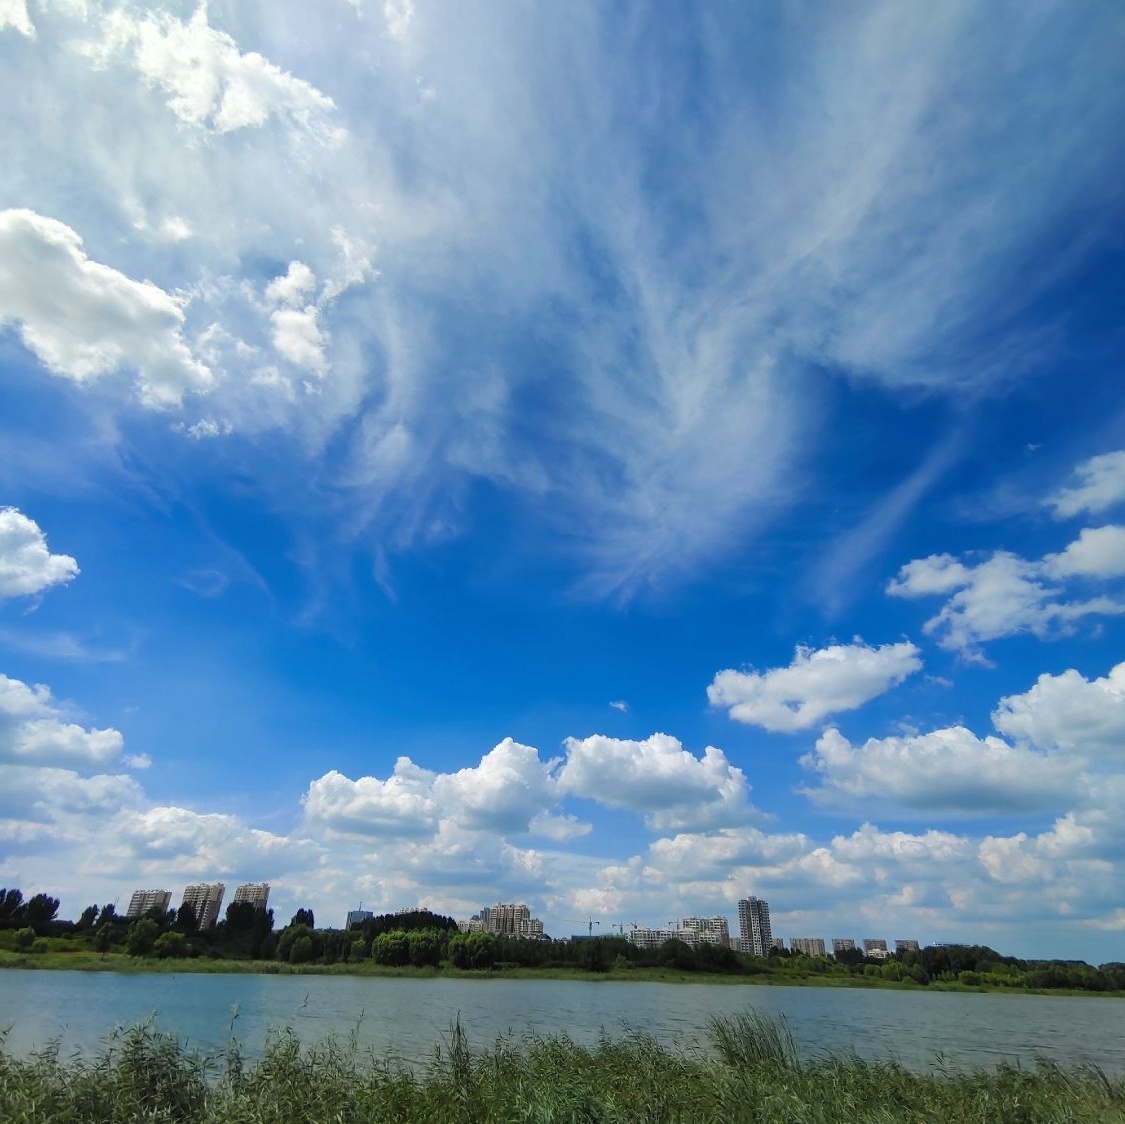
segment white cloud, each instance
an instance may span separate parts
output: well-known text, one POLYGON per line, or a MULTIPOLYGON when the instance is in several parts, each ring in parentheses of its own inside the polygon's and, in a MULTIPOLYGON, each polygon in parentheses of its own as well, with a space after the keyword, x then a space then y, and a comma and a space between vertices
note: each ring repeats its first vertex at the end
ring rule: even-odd
POLYGON ((42 823, 65 827, 75 817, 105 820, 125 807, 138 804, 143 795, 140 787, 134 779, 126 775, 103 775, 83 776, 69 769, 17 764, 2 764, 0 768, 0 821, 42 823))
POLYGON ((308 820, 339 832, 373 836, 434 835, 444 822, 469 831, 484 831, 499 835, 528 831, 530 822, 550 809, 559 799, 550 772, 553 763, 540 761, 537 750, 506 738, 481 758, 479 765, 443 775, 421 768, 405 756, 397 759, 392 775, 385 781, 369 776, 353 781, 334 771, 312 782, 303 802, 308 820))
POLYGON ((219 813, 200 813, 177 806, 156 806, 141 812, 124 812, 112 824, 112 836, 108 832, 104 858, 107 866, 136 870, 138 865, 146 872, 152 869, 192 876, 226 875, 241 870, 275 870, 294 862, 294 852, 312 854, 317 848, 307 840, 295 840, 250 827, 237 817, 219 813))
POLYGON ((625 808, 643 814, 651 828, 658 830, 716 827, 744 823, 756 813, 747 803, 749 786, 742 771, 730 763, 721 749, 707 746, 701 759, 694 756, 674 737, 657 732, 642 741, 619 739, 599 735, 565 739, 566 760, 559 774, 560 788, 566 793, 595 800, 607 806, 625 808))
POLYGON ((1067 546, 1062 553, 1045 556, 1042 563, 1045 572, 1056 578, 1087 577, 1104 579, 1125 576, 1125 527, 1112 525, 1096 528, 1084 528, 1080 533, 1079 538, 1067 546))
POLYGON ((70 581, 80 572, 75 558, 62 554, 52 554, 48 548, 45 535, 36 522, 13 507, 0 508, 0 598, 27 596, 70 581))
MULTIPOLYGON (((190 19, 128 5, 38 5, 36 46, 14 33, 4 39, 13 65, 0 68, 0 104, 31 107, 10 121, 12 199, 85 232, 124 274, 192 295, 186 339, 216 322, 245 347, 272 347, 274 326, 255 301, 265 263, 304 262, 322 284, 317 319, 290 323, 278 338, 302 371, 333 373, 310 387, 231 352, 211 358, 217 385, 207 416, 246 435, 283 428, 299 450, 350 449, 337 473, 294 470, 272 484, 292 502, 319 503, 295 479, 346 491, 351 530, 392 549, 423 541, 433 523, 471 525, 465 490, 482 476, 517 496, 537 495, 560 549, 574 549, 589 592, 628 595, 686 577, 743 546, 808 484, 801 472, 823 401, 806 379, 811 366, 895 388, 921 384, 939 391, 1019 376, 1032 346, 996 293, 1036 296, 1021 277, 1026 245, 1107 180, 1119 108, 1105 96, 1118 62, 1093 25, 1044 34, 1044 10, 1022 8, 1014 26, 959 8, 852 7, 815 26, 798 21, 769 29, 769 50, 785 80, 770 98, 718 20, 693 26, 706 73, 731 80, 716 118, 701 136, 694 94, 649 51, 648 17, 625 28, 615 10, 583 3, 529 20, 521 10, 445 11, 440 18, 391 0, 376 19, 325 22, 322 36, 292 36, 292 19, 261 20, 242 6, 196 6, 190 19), (565 409, 546 411, 531 436, 517 411, 548 379, 565 409), (623 73, 670 95, 626 108, 606 75, 623 73), (415 453, 393 477, 379 473, 384 437, 406 431, 415 453), (1032 46, 1011 69, 980 66, 1013 37, 1032 46), (1044 73, 1065 75, 1046 114, 1031 93, 1044 73), (370 276, 378 247, 379 282, 329 308, 330 294, 370 276), (553 358, 549 366, 511 350, 534 337, 553 358), (808 109, 820 100, 847 107, 843 125, 808 109), (996 108, 983 118, 958 111, 962 96, 996 108), (690 237, 685 237, 683 199, 694 199, 690 237), (1078 78, 1063 60, 1087 60, 1078 78), (652 191, 655 152, 663 187, 652 191), (552 41, 550 59, 531 48, 552 41), (982 337, 1000 341, 982 356, 982 337)), ((901 489, 842 550, 852 567, 928 487, 928 468, 901 489)))
POLYGON ((594 829, 592 824, 581 821, 574 815, 556 815, 541 811, 531 818, 528 824, 528 832, 533 835, 541 836, 559 843, 570 841, 587 835, 594 829))
POLYGON ((114 729, 87 729, 65 719, 65 714, 55 703, 48 688, 41 685, 30 686, 18 680, 0 674, 0 760, 19 764, 99 767, 115 762, 120 757, 124 742, 121 733, 114 729))
POLYGON ((623 713, 628 713, 630 708, 627 702, 623 700, 614 700, 609 702, 610 707, 623 713))
POLYGON ((1070 631, 1076 621, 1088 616, 1125 614, 1125 602, 1107 595, 1083 600, 1065 600, 1061 589, 1046 583, 1046 579, 1070 567, 1070 572, 1092 573, 1095 567, 1113 570, 1102 553, 1108 541, 1095 533, 1092 539, 1079 539, 1060 555, 1052 555, 1037 563, 1005 551, 997 551, 980 563, 966 564, 945 553, 906 563, 886 588, 889 595, 905 598, 952 594, 939 612, 924 624, 925 633, 936 637, 940 646, 969 658, 980 658, 979 645, 983 642, 1029 632, 1043 639, 1070 631))
POLYGON ((1072 487, 1059 490, 1044 502, 1054 510, 1056 518, 1068 518, 1084 513, 1097 514, 1125 500, 1125 450, 1095 456, 1077 466, 1074 473, 1079 479, 1079 483, 1072 487))
POLYGON ((169 107, 180 121, 224 133, 262 125, 274 115, 304 130, 315 124, 323 128, 321 119, 335 108, 333 101, 310 84, 281 70, 256 52, 242 53, 233 38, 209 25, 206 5, 200 5, 189 22, 183 22, 165 11, 134 18, 121 8, 113 10, 99 26, 100 37, 87 40, 80 49, 103 67, 114 54, 125 54, 146 82, 167 94, 169 107))
POLYGON ((1029 741, 1039 746, 1064 749, 1090 756, 1107 756, 1125 760, 1125 663, 1120 663, 1111 669, 1106 677, 1088 680, 1076 670, 1069 669, 1059 675, 1043 674, 1027 692, 1002 698, 992 716, 995 727, 1010 737, 1029 741))
POLYGON ((526 831, 532 818, 557 802, 556 786, 550 774, 552 763, 540 761, 537 749, 506 738, 481 758, 480 765, 453 773, 438 775, 434 783, 434 794, 444 813, 466 828, 490 830, 503 834, 526 831))
POLYGON ((27 210, 0 211, 0 325, 17 322, 23 342, 51 372, 84 384, 123 368, 137 371, 137 390, 144 404, 158 408, 179 403, 187 391, 206 391, 213 383, 212 373, 193 357, 182 333, 185 316, 182 307, 172 296, 150 282, 138 282, 111 268, 87 258, 79 235, 65 224, 27 210))
POLYGON ((326 340, 318 321, 318 313, 315 307, 309 306, 303 309, 284 308, 274 311, 270 316, 273 327, 272 341, 274 346, 282 356, 295 365, 320 376, 327 374, 328 365, 325 353, 326 340))
POLYGON ((819 786, 803 790, 816 804, 849 808, 888 807, 903 815, 969 816, 1057 808, 1077 793, 1080 761, 1013 746, 996 737, 979 738, 963 727, 951 727, 916 735, 869 740, 855 747, 838 730, 829 729, 818 739, 814 751, 800 758, 802 767, 818 775, 819 786))
POLYGON ((799 646, 789 667, 773 669, 763 673, 726 670, 717 673, 707 692, 711 704, 728 709, 732 719, 776 731, 799 731, 814 726, 832 714, 856 709, 900 683, 922 667, 917 647, 909 642, 871 648, 858 639, 850 645, 833 645, 817 650, 799 646))
POLYGON ((28 13, 26 0, 0 0, 0 32, 7 28, 12 28, 29 39, 34 39, 37 33, 28 13))
POLYGON ((268 302, 295 308, 300 306, 316 290, 316 276, 309 266, 299 261, 291 261, 287 273, 276 278, 267 285, 265 296, 268 302))
POLYGON ((353 781, 334 770, 312 782, 303 800, 306 818, 339 832, 366 835, 419 836, 431 833, 437 825, 437 809, 432 793, 434 774, 417 766, 408 757, 399 757, 392 774, 385 782, 374 777, 362 777, 353 781))

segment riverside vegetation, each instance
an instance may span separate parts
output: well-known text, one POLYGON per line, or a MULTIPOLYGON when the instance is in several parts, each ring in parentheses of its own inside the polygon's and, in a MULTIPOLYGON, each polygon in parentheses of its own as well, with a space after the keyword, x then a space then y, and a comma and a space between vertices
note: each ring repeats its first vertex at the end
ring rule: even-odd
POLYGON ((350 931, 316 928, 312 909, 299 909, 285 928, 275 932, 273 913, 242 902, 229 905, 224 920, 212 929, 198 932, 190 906, 129 921, 117 915, 113 905, 87 907, 77 922, 55 920, 59 901, 41 893, 25 903, 19 890, 0 890, 0 967, 106 970, 285 971, 378 974, 482 973, 615 979, 740 981, 761 983, 1071 992, 1125 994, 1125 963, 1113 962, 1095 967, 1080 961, 1022 960, 976 945, 932 946, 874 961, 853 950, 830 957, 810 957, 778 950, 763 960, 710 944, 693 947, 673 938, 657 948, 641 948, 620 936, 568 941, 539 941, 481 933, 460 933, 455 920, 425 910, 379 916, 350 931))
POLYGON ((647 1035, 632 1033, 585 1048, 562 1036, 497 1041, 483 1052, 472 1052, 458 1024, 425 1065, 412 1069, 389 1059, 360 1054, 354 1033, 347 1042, 331 1039, 305 1049, 289 1031, 274 1036, 260 1060, 248 1063, 234 1039, 223 1053, 209 1057, 186 1051, 177 1040, 143 1025, 113 1036, 97 1057, 60 1059, 57 1046, 22 1060, 6 1055, 0 1039, 0 1118, 11 1124, 122 1124, 134 1121, 222 1124, 298 1124, 302 1122, 451 1121, 495 1122, 538 1121, 656 1121, 887 1124, 892 1121, 1007 1124, 1070 1121, 1125 1122, 1125 1086, 1092 1067, 1063 1068, 1042 1061, 1033 1070, 1003 1065, 993 1071, 913 1073, 894 1063, 868 1063, 852 1058, 801 1059, 783 1023, 747 1015, 710 1022, 710 1054, 685 1055, 662 1046, 647 1035))

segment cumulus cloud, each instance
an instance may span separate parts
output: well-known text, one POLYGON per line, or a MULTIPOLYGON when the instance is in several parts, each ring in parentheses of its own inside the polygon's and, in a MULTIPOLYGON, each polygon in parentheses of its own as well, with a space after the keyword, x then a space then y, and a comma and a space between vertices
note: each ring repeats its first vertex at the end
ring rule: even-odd
POLYGON ((306 816, 309 820, 339 832, 366 835, 424 835, 433 831, 437 821, 437 808, 432 793, 434 774, 417 766, 408 757, 399 757, 389 778, 384 781, 374 777, 361 777, 354 781, 334 770, 312 782, 303 800, 306 816))
POLYGON ((83 384, 125 368, 137 372, 137 391, 145 405, 156 407, 178 404, 186 392, 208 390, 214 381, 211 371, 194 358, 182 333, 185 316, 179 301, 149 281, 139 282, 85 256, 80 235, 63 223, 23 209, 0 211, 0 324, 18 323, 22 341, 52 373, 83 384))
POLYGON ((969 816, 1056 808, 1077 793, 1080 761, 1012 745, 996 737, 979 738, 964 727, 952 727, 915 735, 868 740, 854 747, 837 729, 829 729, 818 739, 814 751, 800 758, 801 766, 818 776, 818 787, 803 790, 817 805, 847 808, 882 806, 906 815, 969 816))
POLYGON ((1084 513, 1097 514, 1125 500, 1125 450, 1095 456, 1078 465, 1073 474, 1079 479, 1075 485, 1057 491, 1045 501, 1059 519, 1070 518, 1084 513))
POLYGON ((53 554, 49 551, 45 535, 36 522, 13 507, 0 508, 0 598, 27 596, 70 581, 80 572, 74 557, 63 554, 53 554))
POLYGON ((65 826, 72 817, 91 818, 104 820, 125 808, 139 804, 144 796, 139 785, 131 776, 99 774, 84 776, 70 769, 18 764, 0 765, 0 820, 60 825, 65 826))
POLYGON ((796 731, 810 728, 832 714, 856 709, 900 683, 922 667, 918 648, 909 641, 869 648, 857 638, 851 645, 833 645, 817 650, 799 646, 788 668, 776 668, 762 673, 730 670, 719 671, 707 691, 711 704, 726 708, 734 720, 776 731, 796 731))
POLYGON ((741 769, 731 764, 721 749, 707 746, 701 758, 692 755, 677 738, 659 732, 641 741, 594 735, 583 739, 569 738, 565 741, 566 759, 558 777, 562 792, 595 800, 607 806, 626 808, 644 815, 648 825, 655 830, 716 827, 745 822, 755 814, 747 800, 750 787, 741 769))
POLYGON ((168 106, 181 122, 223 133, 262 125, 271 117, 278 117, 303 130, 315 125, 323 129, 322 117, 335 108, 332 100, 309 83, 288 74, 256 52, 243 53, 231 36, 209 25, 206 5, 200 5, 187 23, 166 12, 149 13, 137 18, 119 7, 108 14, 97 29, 98 34, 82 43, 81 50, 103 67, 113 55, 125 55, 149 86, 160 89, 168 98, 168 106))
POLYGON ((940 646, 971 659, 981 659, 980 643, 1028 632, 1044 639, 1069 632, 1082 617, 1125 614, 1125 601, 1108 595, 1068 601, 1063 590, 1048 581, 1061 575, 1110 576, 1121 569, 1106 552, 1118 540, 1116 528, 1105 528, 1085 533, 1062 553, 1037 562, 1000 550, 978 563, 965 563, 946 553, 908 562, 886 588, 891 596, 915 599, 930 596, 949 596, 941 610, 923 626, 927 635, 935 636, 940 646))
POLYGON ((66 721, 64 713, 53 700, 49 689, 41 685, 30 686, 18 680, 0 674, 0 762, 97 768, 115 762, 120 756, 125 740, 116 729, 85 728, 75 723, 66 721))
POLYGON ((995 727, 1009 737, 1028 741, 1039 746, 1068 750, 1091 756, 1125 759, 1125 663, 1120 663, 1111 669, 1107 676, 1089 681, 1074 668, 1057 675, 1043 674, 1027 692, 1002 698, 992 716, 995 727))
POLYGON ((506 738, 482 758, 478 766, 436 776, 433 792, 443 810, 460 824, 471 829, 490 829, 501 833, 524 832, 533 818, 558 800, 555 783, 551 776, 552 763, 540 761, 537 749, 506 738))
POLYGON ((1077 539, 1059 554, 1048 555, 1042 560, 1043 571, 1055 578, 1086 577, 1103 579, 1125 576, 1125 527, 1112 525, 1096 528, 1084 528, 1077 539))
MULTIPOLYGON (((386 780, 368 776, 352 781, 335 770, 312 782, 303 802, 308 820, 339 832, 374 836, 433 835, 445 821, 467 830, 484 830, 500 835, 527 831, 532 820, 548 811, 559 800, 551 774, 552 763, 540 760, 537 750, 506 738, 481 758, 479 765, 444 775, 421 768, 405 756, 397 759, 392 775, 386 780)), ((552 822, 539 819, 540 826, 552 822)))

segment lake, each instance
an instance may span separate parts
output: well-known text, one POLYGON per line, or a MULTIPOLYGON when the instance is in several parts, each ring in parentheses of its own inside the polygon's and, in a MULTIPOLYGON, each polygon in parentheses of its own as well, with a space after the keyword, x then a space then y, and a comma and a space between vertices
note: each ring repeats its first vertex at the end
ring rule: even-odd
POLYGON ((127 1027, 148 1019, 203 1052, 218 1051, 234 1033, 250 1056, 260 1052, 270 1031, 291 1027, 304 1042, 355 1032, 361 1047, 411 1063, 425 1060, 459 1017, 472 1046, 482 1050, 499 1036, 563 1033, 591 1045, 603 1031, 615 1037, 630 1028, 651 1034, 665 1044, 686 1051, 705 1049, 708 1018, 751 1011, 784 1017, 805 1058, 827 1053, 853 1054, 872 1060, 895 1058, 913 1069, 993 1067, 1003 1060, 1030 1066, 1038 1055, 1063 1063, 1092 1061, 1111 1075, 1125 1075, 1125 999, 768 986, 483 979, 409 979, 324 976, 133 974, 0 970, 0 1030, 7 1028, 7 1051, 22 1056, 58 1038, 65 1056, 77 1049, 89 1056, 115 1027, 127 1027))

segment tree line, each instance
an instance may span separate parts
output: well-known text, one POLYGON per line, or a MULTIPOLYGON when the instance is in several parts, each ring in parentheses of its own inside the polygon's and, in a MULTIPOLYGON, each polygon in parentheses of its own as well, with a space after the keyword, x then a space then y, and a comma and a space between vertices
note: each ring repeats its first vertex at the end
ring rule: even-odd
POLYGON ((812 957, 775 948, 767 958, 756 958, 716 944, 689 945, 675 938, 645 949, 618 935, 566 941, 538 940, 480 932, 461 932, 455 919, 426 910, 378 915, 346 930, 317 928, 312 908, 298 908, 284 929, 274 930, 274 913, 244 902, 231 903, 217 926, 201 930, 190 904, 168 911, 153 909, 139 919, 125 919, 112 904, 86 906, 77 921, 58 920, 59 899, 40 893, 25 901, 20 889, 1 888, 0 893, 0 947, 33 954, 47 951, 59 940, 63 946, 91 948, 104 956, 114 953, 161 959, 199 957, 323 965, 371 962, 382 966, 479 971, 567 968, 594 973, 649 968, 716 974, 770 974, 794 980, 818 976, 863 977, 865 981, 1043 990, 1125 991, 1125 963, 1111 962, 1095 967, 1078 960, 1021 960, 982 945, 936 945, 892 954, 883 960, 873 960, 857 950, 842 951, 834 956, 812 957))

